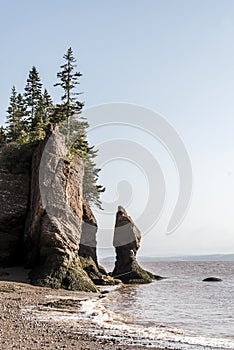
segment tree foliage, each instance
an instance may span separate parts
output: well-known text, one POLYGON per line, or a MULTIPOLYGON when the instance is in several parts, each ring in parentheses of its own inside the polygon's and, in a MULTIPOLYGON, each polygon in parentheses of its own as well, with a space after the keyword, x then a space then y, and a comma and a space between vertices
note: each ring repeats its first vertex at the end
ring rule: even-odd
POLYGON ((80 93, 76 91, 76 87, 79 83, 79 79, 82 75, 80 72, 76 71, 76 60, 73 55, 73 52, 71 48, 69 48, 66 53, 63 57, 65 61, 65 63, 59 67, 62 69, 57 73, 58 82, 53 86, 60 86, 63 90, 63 94, 61 97, 62 104, 60 105, 61 111, 60 115, 61 121, 66 120, 68 124, 70 119, 75 114, 80 112, 84 104, 76 99, 80 93))
POLYGON ((24 130, 25 126, 25 122, 26 110, 24 101, 21 94, 17 94, 15 86, 13 86, 11 93, 9 106, 7 110, 7 122, 6 120, 7 126, 7 133, 6 137, 8 141, 17 141, 21 134, 21 131, 24 130))
POLYGON ((103 186, 97 184, 98 179, 100 170, 96 167, 95 158, 97 155, 98 150, 94 150, 94 146, 90 146, 87 140, 86 131, 89 125, 87 121, 83 119, 77 119, 72 116, 70 124, 71 129, 71 133, 70 141, 71 139, 70 147, 71 151, 76 153, 83 159, 84 163, 84 172, 83 191, 83 195, 87 202, 92 203, 102 210, 100 198, 100 194, 106 190, 103 186))
POLYGON ((95 159, 97 151, 94 151, 94 147, 90 146, 87 140, 86 133, 88 126, 88 122, 82 118, 81 113, 84 103, 78 100, 78 97, 81 93, 77 91, 77 85, 79 85, 79 79, 82 75, 80 72, 76 71, 76 62, 71 48, 69 48, 64 56, 65 63, 59 67, 62 69, 57 74, 57 78, 60 80, 53 86, 60 86, 63 90, 63 94, 61 98, 62 103, 55 108, 54 120, 61 122, 62 121, 66 121, 65 127, 66 129, 66 135, 67 141, 71 150, 79 155, 84 161, 84 179, 83 194, 86 200, 90 203, 92 203, 101 208, 100 193, 105 191, 104 187, 97 184, 98 176, 100 169, 96 168, 95 159))
POLYGON ((6 137, 5 130, 3 126, 0 126, 0 146, 4 145, 6 142, 6 137))
POLYGON ((23 150, 28 145, 31 150, 30 144, 34 146, 39 140, 43 140, 46 136, 47 131, 50 129, 50 125, 59 125, 59 129, 66 137, 67 144, 71 152, 75 152, 83 159, 85 168, 84 175, 84 184, 83 193, 85 198, 88 202, 101 208, 100 193, 105 190, 103 186, 97 184, 98 176, 100 169, 97 168, 94 160, 97 154, 97 150, 94 150, 94 146, 90 146, 87 140, 87 132, 88 124, 81 114, 84 103, 78 100, 78 96, 81 94, 77 89, 80 83, 79 78, 83 75, 76 69, 77 65, 71 48, 69 48, 63 58, 65 62, 60 67, 61 70, 57 73, 57 83, 53 86, 58 86, 62 88, 63 92, 60 103, 54 103, 46 88, 42 93, 42 83, 38 71, 34 65, 30 71, 26 83, 24 94, 17 93, 16 88, 13 86, 7 111, 6 121, 7 127, 0 129, 0 146, 6 142, 12 143, 12 149, 19 147, 23 150))
POLYGON ((42 96, 41 90, 42 86, 40 79, 39 74, 35 66, 33 66, 29 73, 29 74, 25 88, 25 91, 24 96, 27 107, 27 113, 29 117, 29 122, 33 124, 38 104, 42 96))

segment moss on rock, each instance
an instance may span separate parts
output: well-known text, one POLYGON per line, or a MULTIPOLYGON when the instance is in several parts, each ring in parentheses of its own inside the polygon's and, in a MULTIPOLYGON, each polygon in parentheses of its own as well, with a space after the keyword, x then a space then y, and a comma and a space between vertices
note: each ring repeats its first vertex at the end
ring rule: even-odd
POLYGON ((120 279, 123 283, 130 284, 144 284, 149 283, 154 279, 154 275, 140 267, 136 260, 133 260, 127 267, 126 265, 126 270, 124 270, 121 274, 112 276, 120 279))
POLYGON ((86 272, 82 268, 79 262, 66 266, 60 266, 56 269, 48 269, 48 265, 44 270, 42 266, 38 269, 34 269, 30 276, 32 284, 56 289, 62 288, 75 291, 97 292, 97 289, 94 284, 90 279, 86 272))
POLYGON ((92 257, 80 257, 80 259, 82 267, 86 272, 95 285, 115 285, 120 283, 120 281, 115 279, 107 274, 104 268, 95 263, 92 257))

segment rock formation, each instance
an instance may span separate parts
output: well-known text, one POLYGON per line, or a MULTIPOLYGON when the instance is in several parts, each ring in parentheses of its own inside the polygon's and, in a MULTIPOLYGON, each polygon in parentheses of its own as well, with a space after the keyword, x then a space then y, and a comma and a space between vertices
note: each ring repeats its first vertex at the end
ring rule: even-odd
POLYGON ((64 288, 76 290, 96 291, 96 287, 82 268, 78 254, 81 233, 82 217, 83 213, 82 208, 82 192, 83 170, 83 162, 77 155, 73 154, 71 160, 68 159, 64 138, 59 132, 55 131, 48 139, 40 143, 33 157, 32 166, 30 200, 26 225, 24 244, 26 248, 26 256, 25 263, 32 268, 31 279, 34 284, 57 288, 64 288))
POLYGON ((57 130, 53 130, 51 135, 45 140, 40 142, 36 148, 32 143, 19 147, 13 144, 7 145, 0 149, 0 199, 1 203, 0 222, 0 266, 5 266, 21 264, 31 269, 30 277, 33 284, 55 288, 63 288, 88 291, 97 291, 96 285, 113 285, 122 281, 126 283, 146 283, 151 281, 155 276, 139 267, 135 257, 140 245, 141 236, 140 232, 124 209, 120 206, 117 214, 114 241, 114 245, 116 249, 116 262, 112 277, 107 274, 104 268, 99 265, 97 260, 96 245, 97 223, 92 211, 83 197, 82 191, 83 185, 83 162, 78 155, 72 154, 68 157, 63 135, 57 130))
POLYGON ((203 278, 203 282, 222 282, 222 279, 221 278, 213 277, 209 277, 204 279, 203 278))
POLYGON ((0 265, 13 265, 20 262, 22 249, 22 242, 28 199, 30 178, 29 177, 29 169, 25 168, 17 169, 16 164, 12 158, 12 164, 6 163, 6 158, 9 162, 10 154, 14 153, 15 149, 7 145, 0 149, 0 201, 1 205, 0 218, 0 265))
POLYGON ((95 217, 91 209, 85 200, 83 200, 83 218, 81 234, 81 238, 79 248, 79 254, 83 269, 84 269, 92 280, 96 285, 113 285, 119 282, 108 275, 104 268, 98 264, 97 258, 96 247, 97 243, 96 236, 98 227, 97 226, 97 222, 95 217))
POLYGON ((136 260, 136 255, 138 250, 140 246, 141 237, 141 233, 123 207, 119 206, 118 211, 116 215, 116 221, 114 235, 114 239, 113 243, 116 250, 116 261, 114 271, 112 272, 112 276, 121 280, 125 283, 149 283, 154 279, 154 275, 142 269, 139 265, 136 260))
POLYGON ((79 248, 79 255, 84 258, 91 257, 96 264, 97 262, 96 246, 97 244, 96 235, 98 227, 97 226, 97 222, 95 217, 91 209, 85 200, 83 200, 83 208, 82 227, 81 238, 79 248))

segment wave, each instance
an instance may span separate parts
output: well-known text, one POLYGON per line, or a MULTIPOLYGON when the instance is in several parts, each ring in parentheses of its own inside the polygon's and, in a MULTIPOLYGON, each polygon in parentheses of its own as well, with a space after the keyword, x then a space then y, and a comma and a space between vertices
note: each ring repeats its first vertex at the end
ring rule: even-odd
POLYGON ((145 346, 152 347, 178 349, 193 349, 200 350, 198 349, 206 350, 211 349, 213 350, 234 349, 234 341, 221 338, 199 336, 191 332, 177 328, 167 327, 163 325, 151 326, 146 327, 145 325, 134 324, 132 319, 125 315, 108 310, 102 305, 102 301, 90 300, 81 302, 82 306, 81 311, 84 318, 89 320, 92 325, 94 326, 98 326, 95 333, 95 327, 92 330, 92 334, 99 336, 98 332, 101 327, 102 331, 102 337, 117 339, 120 343, 127 344, 143 345, 145 346))
MULTIPOLYGON (((94 298, 79 301, 79 306, 69 310, 52 308, 34 308, 29 306, 22 309, 24 316, 30 318, 35 318, 41 321, 53 322, 61 324, 76 325, 77 329, 77 333, 87 333, 98 338, 114 339, 123 345, 139 345, 149 347, 155 347, 163 349, 198 350, 223 350, 234 349, 234 341, 229 339, 200 336, 192 332, 178 328, 170 327, 163 325, 155 325, 149 324, 148 326, 144 325, 136 324, 132 318, 126 315, 109 310, 103 305, 103 299, 94 298)), ((61 296, 57 300, 67 299, 61 296)))

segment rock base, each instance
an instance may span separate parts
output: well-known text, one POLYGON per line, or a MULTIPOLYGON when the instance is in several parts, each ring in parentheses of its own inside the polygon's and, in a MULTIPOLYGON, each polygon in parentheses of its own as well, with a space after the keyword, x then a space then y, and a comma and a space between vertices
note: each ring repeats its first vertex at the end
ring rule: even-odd
POLYGON ((58 289, 62 288, 75 291, 97 292, 97 289, 94 284, 90 279, 86 272, 83 269, 79 260, 78 260, 66 266, 61 266, 61 265, 56 268, 52 266, 49 267, 48 264, 44 264, 37 268, 33 269, 29 276, 33 285, 34 285, 58 289))
POLYGON ((80 257, 82 267, 86 272, 95 285, 115 285, 121 283, 121 280, 117 279, 112 278, 114 277, 109 276, 105 270, 102 266, 96 264, 92 258, 93 257, 89 257, 83 258, 85 257, 80 257))

